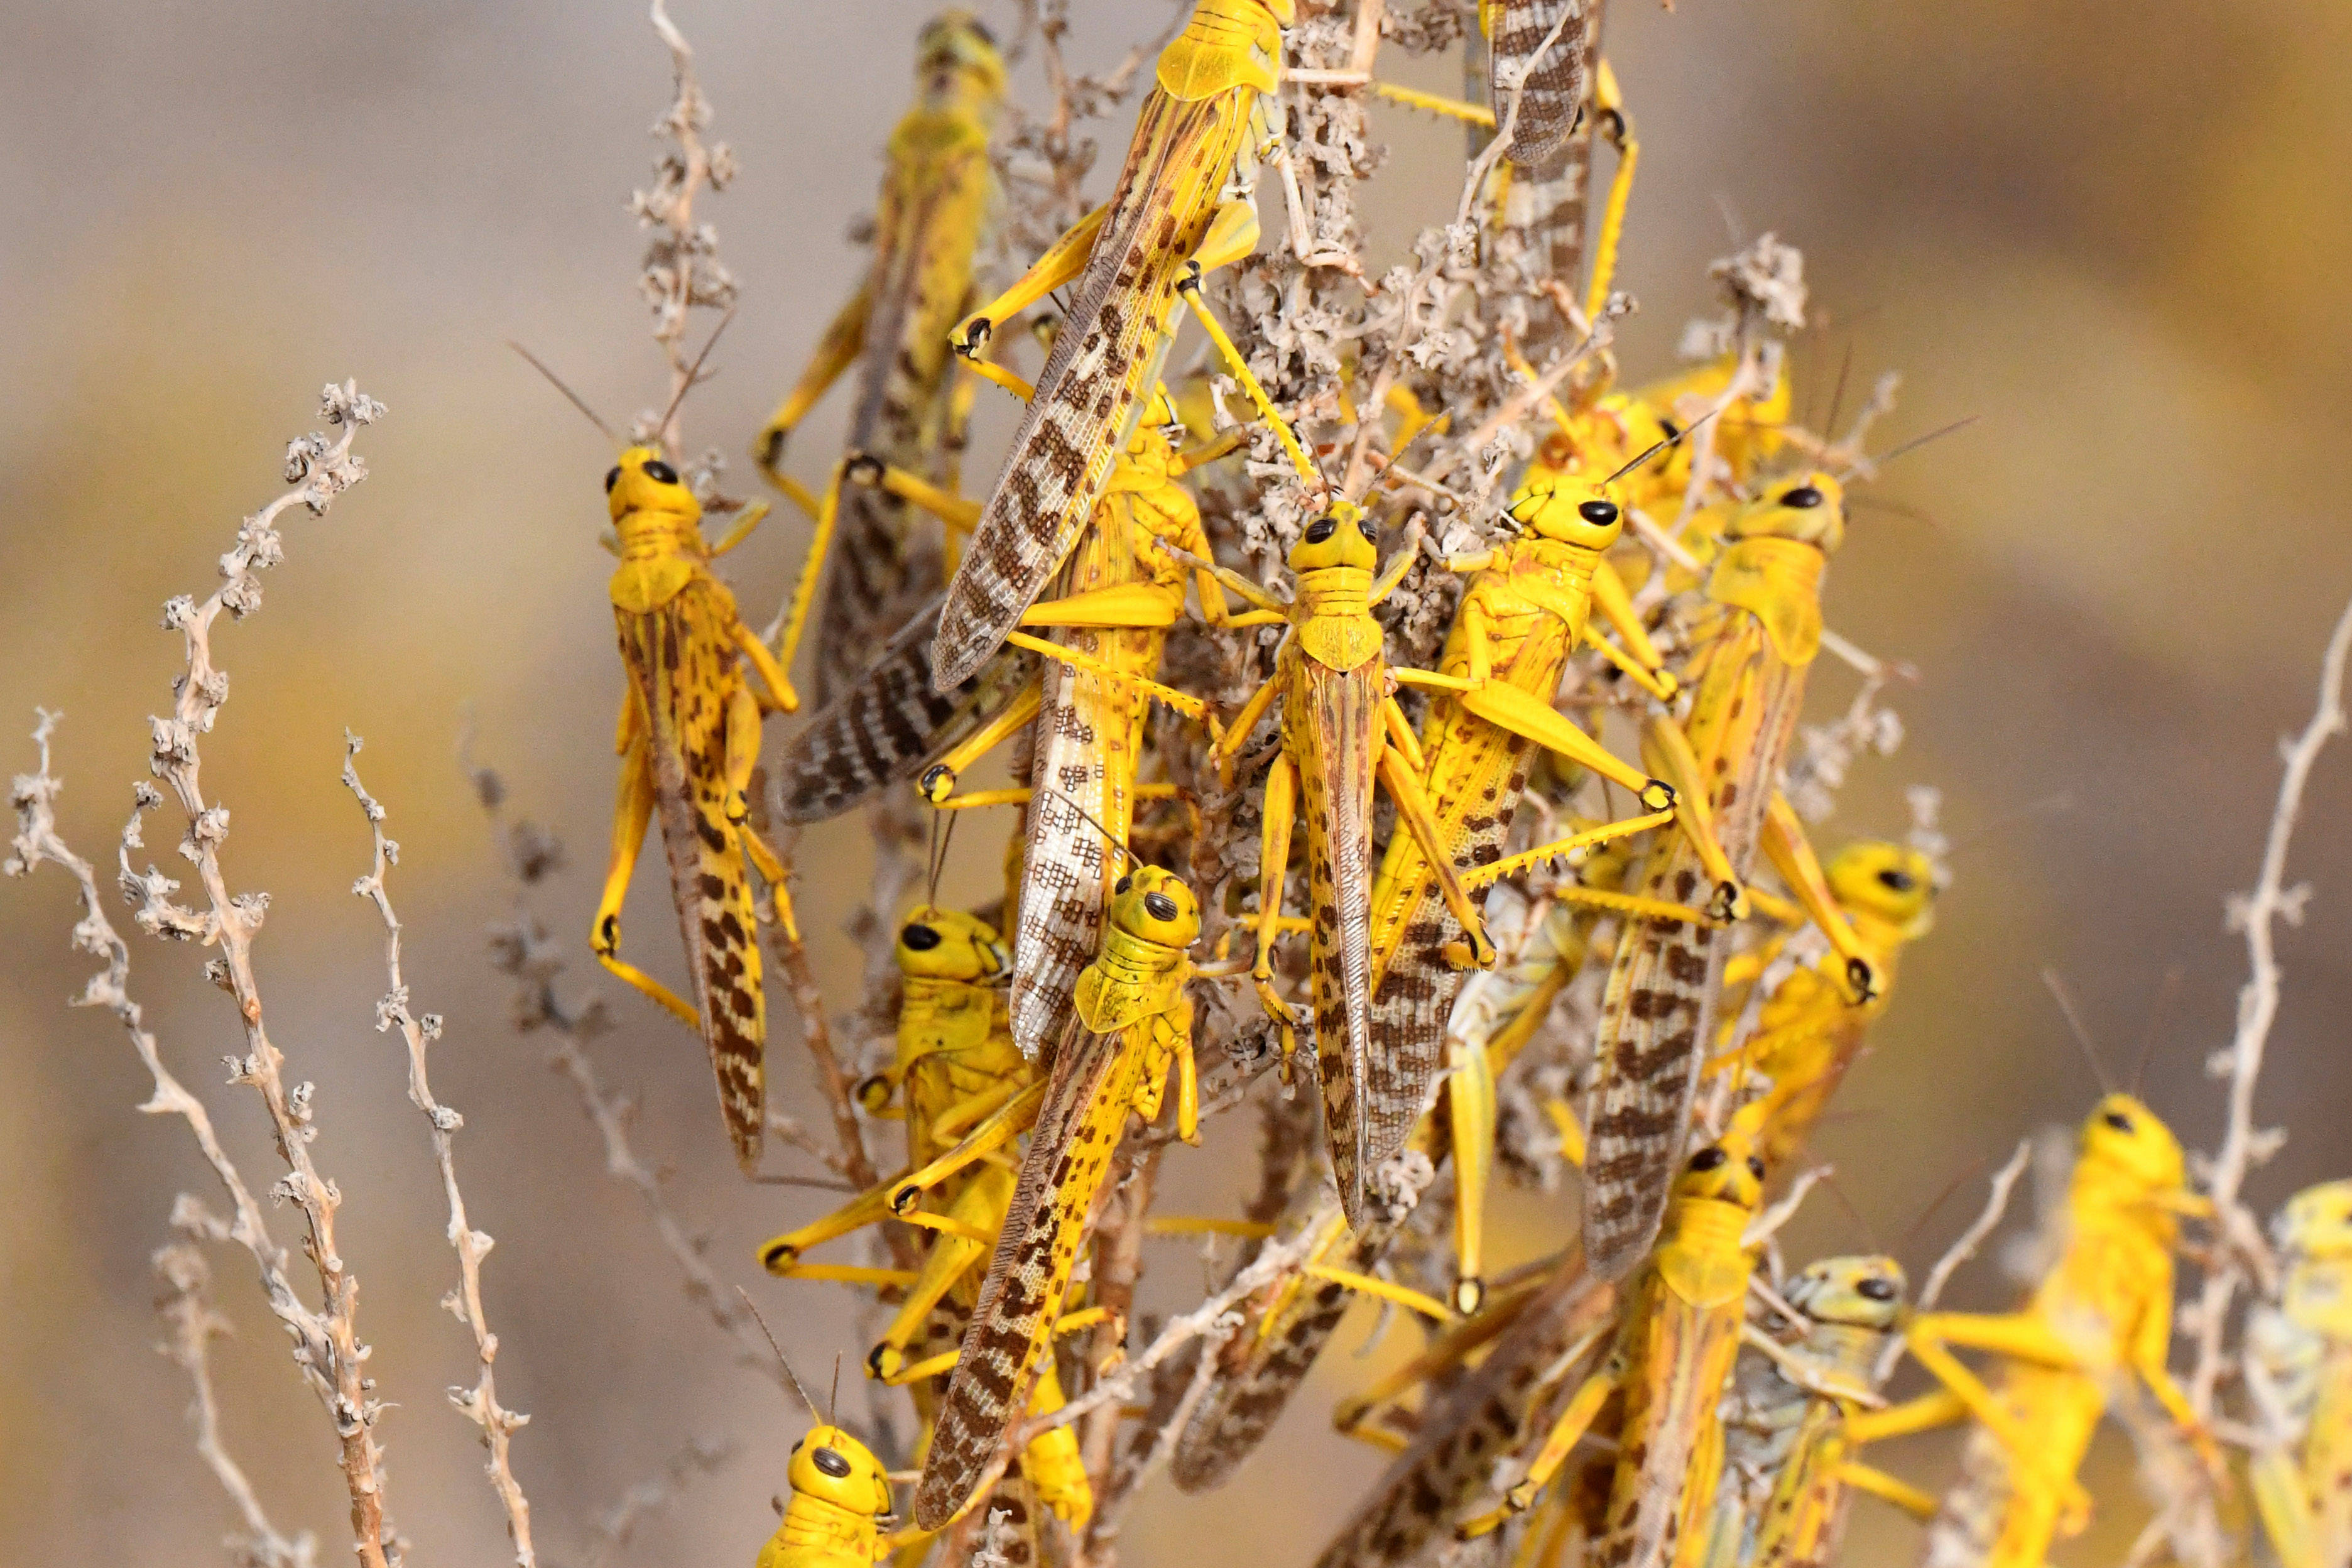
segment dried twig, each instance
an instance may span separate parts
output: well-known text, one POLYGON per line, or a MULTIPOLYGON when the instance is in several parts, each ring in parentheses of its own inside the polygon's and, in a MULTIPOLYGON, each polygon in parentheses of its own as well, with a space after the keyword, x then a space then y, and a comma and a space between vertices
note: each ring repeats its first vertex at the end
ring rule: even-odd
POLYGON ((494 1368, 499 1340, 488 1325, 482 1301, 480 1263, 494 1245, 492 1237, 471 1226, 454 1166, 454 1133, 465 1122, 457 1111, 436 1100, 429 1083, 426 1055, 442 1032, 443 1020, 437 1014, 413 1015, 402 966, 402 929, 383 881, 390 867, 397 863, 399 846, 384 833, 385 809, 364 789, 354 764, 363 741, 346 731, 346 757, 341 777, 369 823, 373 839, 372 868, 354 883, 353 893, 373 902, 384 927, 387 990, 375 1010, 378 1033, 397 1027, 407 1050, 410 1102, 426 1117, 448 1212, 447 1238, 459 1261, 460 1283, 442 1302, 474 1335, 478 1373, 473 1388, 450 1387, 450 1402, 479 1428, 488 1455, 486 1469, 506 1515, 518 1568, 535 1568, 529 1501, 510 1466, 509 1445, 512 1433, 529 1422, 529 1415, 502 1408, 497 1398, 494 1368))
POLYGON ((232 1499, 243 1519, 245 1534, 228 1539, 237 1568, 316 1568, 316 1538, 306 1530, 289 1540, 271 1524, 243 1470, 221 1444, 216 1402, 210 1376, 208 1348, 211 1339, 232 1335, 233 1325, 208 1304, 210 1269, 199 1248, 177 1242, 155 1252, 152 1266, 164 1288, 156 1307, 169 1337, 155 1348, 189 1374, 194 1395, 189 1415, 195 1428, 197 1453, 232 1499))
POLYGON ((2252 1100, 2280 997, 2280 973, 2275 946, 2276 921, 2299 924, 2310 890, 2308 884, 2284 885, 2285 862, 2304 790, 2313 766, 2328 741, 2347 727, 2343 695, 2347 656, 2352 656, 2352 605, 2348 605, 2335 627, 2324 655, 2316 710, 2300 735, 2280 743, 2284 768, 2255 890, 2228 901, 2228 925, 2246 938, 2251 973, 2240 994, 2236 1029, 2231 1045, 2207 1060, 2208 1073, 2229 1081, 2228 1116, 2221 1148, 2204 1184, 2217 1208, 2220 1262, 2206 1274, 2198 1303, 2185 1317, 2197 1340, 2188 1393, 2200 1418, 2212 1415, 2215 1386, 2224 1368, 2223 1335, 2233 1296, 2252 1269, 2267 1274, 2271 1263, 2259 1221, 2240 1197, 2242 1182, 2252 1167, 2267 1160, 2284 1139, 2281 1130, 2254 1128, 2252 1100))
POLYGON ((642 227, 656 230, 646 252, 639 288, 654 312, 654 336, 664 351, 671 374, 667 412, 646 425, 637 434, 678 453, 677 407, 697 374, 684 342, 692 308, 728 309, 736 299, 737 281, 717 258, 717 233, 710 225, 694 221, 694 199, 703 185, 722 192, 736 173, 732 153, 726 144, 703 140, 713 113, 695 75, 693 50, 667 15, 666 0, 650 0, 650 23, 671 55, 675 89, 672 102, 652 126, 651 134, 676 143, 656 161, 654 188, 632 193, 631 209, 642 227))
MULTIPOLYGON (((1985 1207, 1932 1267, 1915 1300, 1913 1310, 1922 1313, 1933 1308, 1958 1268, 1974 1256, 2001 1221, 2013 1189, 2030 1163, 2033 1142, 2025 1139, 2005 1164, 1993 1175, 1985 1207)), ((1874 1384, 1885 1384, 1903 1352, 1903 1344, 1896 1339, 1883 1350, 1873 1373, 1874 1384)))
POLYGON ((314 1311, 296 1292, 288 1276, 288 1252, 272 1238, 260 1207, 215 1137, 204 1107, 163 1067, 157 1044, 128 991, 129 948, 100 910, 93 869, 58 834, 53 805, 63 785, 51 773, 48 743, 57 717, 43 711, 35 734, 41 771, 15 781, 19 828, 6 870, 19 876, 45 860, 62 866, 80 885, 85 916, 73 931, 73 945, 106 963, 86 985, 77 1005, 105 1006, 121 1021, 154 1084, 142 1110, 184 1116, 236 1209, 219 1234, 252 1254, 272 1311, 290 1334, 296 1363, 334 1425, 349 1495, 355 1548, 362 1568, 393 1568, 401 1546, 385 1516, 381 1449, 373 1433, 381 1411, 356 1326, 358 1285, 336 1247, 335 1220, 342 1194, 313 1163, 312 1085, 283 1081, 284 1058, 268 1037, 251 951, 269 903, 266 893, 231 894, 218 856, 230 825, 227 808, 207 802, 200 787, 198 738, 211 731, 227 694, 227 676, 213 663, 209 634, 223 610, 240 620, 261 605, 260 574, 283 559, 278 519, 299 503, 320 516, 367 471, 350 447, 359 427, 381 416, 383 406, 346 383, 323 390, 321 413, 341 436, 306 435, 289 445, 285 472, 290 489, 245 521, 219 567, 224 584, 201 604, 181 595, 164 605, 163 626, 184 636, 185 661, 170 716, 151 718, 152 773, 172 790, 189 823, 179 850, 194 868, 205 899, 201 910, 172 901, 181 884, 154 868, 134 872, 131 852, 143 849, 143 815, 163 804, 162 793, 142 782, 118 850, 119 885, 141 930, 159 938, 219 947, 205 973, 234 998, 246 1036, 247 1054, 226 1058, 233 1083, 251 1085, 262 1101, 289 1173, 271 1187, 272 1198, 299 1206, 306 1223, 305 1251, 319 1274, 322 1306, 314 1311))
POLYGON ((674 1506, 690 1483, 719 1470, 735 1456, 732 1444, 694 1438, 669 1459, 659 1477, 633 1485, 597 1523, 584 1568, 609 1568, 645 1522, 674 1506))

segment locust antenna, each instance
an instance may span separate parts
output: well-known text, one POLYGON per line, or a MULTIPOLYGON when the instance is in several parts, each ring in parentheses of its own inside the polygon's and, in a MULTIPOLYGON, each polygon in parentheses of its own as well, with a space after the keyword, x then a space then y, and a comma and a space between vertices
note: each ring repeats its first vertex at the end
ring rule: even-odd
POLYGON ((2176 994, 2184 976, 2182 966, 2176 963, 2168 967, 2158 991, 2151 1005, 2129 1082, 2128 1093, 2139 1098, 2145 1073, 2151 1059, 2164 1014, 2176 994))
POLYGON ((1898 1248, 1906 1248, 1934 1215, 1961 1186, 1979 1174, 1987 1168, 1989 1162, 1981 1156, 1959 1171, 1920 1212, 1906 1228, 1897 1242, 1898 1248))
POLYGON ((837 1351, 833 1373, 831 1389, 829 1394, 827 1421, 830 1426, 838 1426, 837 1413, 838 1390, 842 1362, 842 1354, 837 1351))
POLYGON ((1880 457, 1859 458, 1838 476, 1841 481, 1853 474, 1866 461, 1874 474, 1880 472, 1895 459, 1937 440, 1973 425, 1980 418, 1981 415, 1970 415, 1903 443, 1880 457))
POLYGON ((2100 1059, 2095 1047, 2077 1011, 2068 989, 2055 969, 2043 968, 2042 976, 2064 1017, 2070 1031, 2082 1051, 2098 1082, 2103 1093, 2114 1093, 2116 1087, 2100 1059))
POLYGON ((772 1331, 747 1291, 739 1284, 734 1287, 739 1297, 752 1317, 773 1351, 793 1392, 808 1409, 813 1418, 823 1418, 805 1388, 802 1385, 772 1331))
POLYGON ((599 430, 616 449, 624 445, 606 424, 579 394, 575 392, 551 369, 517 341, 509 339, 507 344, 536 369, 599 430))
POLYGON ((684 398, 701 379, 702 369, 717 342, 733 319, 736 310, 730 309, 716 327, 689 367, 686 375, 655 428, 655 438, 662 439, 684 398))
POLYGON ((1822 428, 1829 438, 1834 439, 1836 426, 1853 360, 1854 352, 1853 339, 1848 339, 1831 400, 1828 417, 1822 428))
POLYGON ((1087 822, 1093 826, 1131 864, 1138 864, 1137 858, 1122 841, 1090 814, 1073 797, 1064 792, 1055 791, 1059 796, 1087 822))
POLYGON ((1853 1222, 1874 1253, 1885 1255, 1885 1249, 1874 1229, 1832 1173, 1825 1168, 1821 1182, 1839 1205, 1853 1222))
POLYGON ((1601 481, 1604 487, 1643 466, 1659 453, 1677 444, 1723 411, 1717 407, 1671 436, 1664 437, 1627 462, 1601 481))
POLYGON ((938 889, 956 824, 961 813, 937 812, 933 817, 927 893, 927 908, 933 910, 938 910, 938 889), (942 815, 949 818, 943 831, 938 820, 942 815))

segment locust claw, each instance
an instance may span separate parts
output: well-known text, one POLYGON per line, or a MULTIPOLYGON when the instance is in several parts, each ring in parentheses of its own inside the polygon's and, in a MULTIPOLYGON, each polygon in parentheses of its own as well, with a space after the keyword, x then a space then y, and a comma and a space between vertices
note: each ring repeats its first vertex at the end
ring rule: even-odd
POLYGON ((1670 811, 1675 807, 1677 796, 1673 786, 1664 781, 1653 778, 1646 783, 1638 793, 1638 797, 1645 811, 1654 812, 1670 811))
POLYGON ((956 771, 942 763, 933 765, 923 773, 918 783, 919 792, 926 801, 936 805, 943 802, 953 793, 958 778, 956 771))

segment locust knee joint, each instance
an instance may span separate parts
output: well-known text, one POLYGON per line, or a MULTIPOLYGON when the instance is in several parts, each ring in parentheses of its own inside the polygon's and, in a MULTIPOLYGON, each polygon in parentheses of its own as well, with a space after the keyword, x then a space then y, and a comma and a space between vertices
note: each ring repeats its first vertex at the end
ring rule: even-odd
POLYGON ((977 359, 982 347, 992 334, 992 324, 985 316, 973 319, 961 339, 953 345, 956 353, 967 359, 977 359))
POLYGON ((862 451, 852 451, 845 459, 843 471, 845 481, 877 487, 883 482, 886 473, 886 465, 872 454, 862 451))
POLYGON ((924 799, 935 805, 944 801, 953 793, 958 778, 955 770, 942 763, 934 765, 925 771, 920 777, 918 787, 924 799))
POLYGON ((1677 795, 1672 784, 1654 778, 1642 786, 1638 797, 1645 811, 1655 812, 1673 810, 1676 805, 1677 795))

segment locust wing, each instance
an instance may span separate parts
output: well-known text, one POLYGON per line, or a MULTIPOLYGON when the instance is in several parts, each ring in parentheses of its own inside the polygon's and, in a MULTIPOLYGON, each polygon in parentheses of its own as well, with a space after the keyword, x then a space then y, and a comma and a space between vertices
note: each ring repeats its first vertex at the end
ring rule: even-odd
POLYGON ((1126 1030, 1102 1036, 1073 1017, 1062 1038, 1010 1208, 978 1298, 951 1382, 939 1414, 915 1503, 915 1521, 925 1530, 941 1529, 971 1497, 1026 1405, 1040 1355, 1045 1352, 1079 1251, 1090 1234, 1098 1198, 1140 1077, 1143 1052, 1127 1047, 1126 1030))
POLYGON ((781 763, 784 820, 797 825, 828 819, 864 803, 883 788, 916 778, 927 762, 963 739, 1012 700, 1034 674, 1035 656, 1013 648, 1003 649, 965 680, 943 693, 933 687, 930 653, 943 600, 937 597, 893 637, 856 683, 823 708, 789 745, 781 763))
POLYGON ((1519 168, 1540 178, 1552 177, 1580 150, 1589 153, 1590 125, 1581 121, 1591 97, 1599 55, 1604 0, 1488 0, 1490 36, 1489 101, 1498 127, 1509 110, 1511 93, 1508 84, 1523 70, 1525 83, 1508 156, 1519 168), (1557 26, 1559 37, 1538 57, 1537 52, 1557 26))
POLYGON ((620 648, 648 722, 647 743, 658 816, 700 1031, 710 1055, 722 1115, 739 1162, 747 1172, 759 1164, 764 1121, 764 1006, 753 900, 739 826, 726 816, 727 693, 736 676, 737 653, 727 636, 728 618, 710 588, 694 583, 649 614, 615 610, 620 648))
POLYGON ((943 692, 971 677, 1045 588, 1085 527, 1106 486, 1114 458, 1139 416, 1166 350, 1167 326, 1182 268, 1207 232, 1227 174, 1242 149, 1255 103, 1255 89, 1237 89, 1188 102, 1156 89, 1147 99, 1116 191, 1076 289, 1076 303, 1055 342, 1003 470, 955 574, 932 651, 934 681, 943 692))

